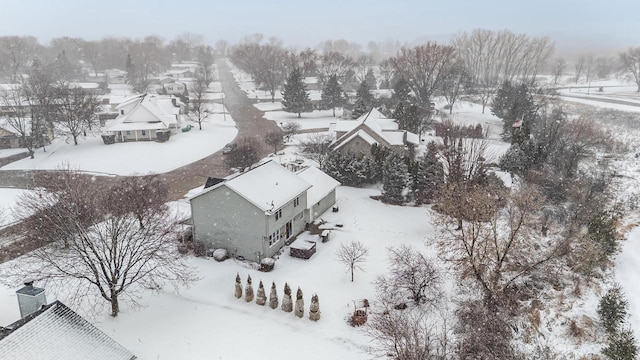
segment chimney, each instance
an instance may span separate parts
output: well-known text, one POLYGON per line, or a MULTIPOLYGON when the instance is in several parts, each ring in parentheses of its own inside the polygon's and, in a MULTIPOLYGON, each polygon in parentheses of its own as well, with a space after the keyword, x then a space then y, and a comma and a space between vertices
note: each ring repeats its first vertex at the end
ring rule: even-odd
POLYGON ((45 294, 45 290, 41 288, 37 288, 33 286, 33 280, 28 279, 24 283, 24 287, 16 291, 21 317, 24 318, 29 315, 39 310, 43 306, 47 304, 45 294))

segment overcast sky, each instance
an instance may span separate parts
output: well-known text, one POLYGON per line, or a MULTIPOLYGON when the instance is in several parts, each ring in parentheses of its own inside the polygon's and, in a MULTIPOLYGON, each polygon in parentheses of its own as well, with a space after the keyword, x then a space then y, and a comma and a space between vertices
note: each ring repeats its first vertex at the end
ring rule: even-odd
POLYGON ((299 46, 314 46, 326 39, 344 39, 365 44, 371 40, 379 41, 390 39, 408 42, 428 38, 442 40, 459 31, 486 28, 497 30, 508 29, 533 35, 549 35, 561 45, 604 47, 640 46, 640 0, 391 0, 387 1, 367 0, 267 0, 263 1, 245 0, 108 0, 104 1, 82 0, 0 0, 0 35, 35 35, 43 44, 53 37, 72 36, 94 39, 110 36, 142 37, 154 33, 168 39, 184 32, 203 33, 210 44, 221 38, 234 42, 251 33, 260 33, 281 38, 288 44, 299 46))

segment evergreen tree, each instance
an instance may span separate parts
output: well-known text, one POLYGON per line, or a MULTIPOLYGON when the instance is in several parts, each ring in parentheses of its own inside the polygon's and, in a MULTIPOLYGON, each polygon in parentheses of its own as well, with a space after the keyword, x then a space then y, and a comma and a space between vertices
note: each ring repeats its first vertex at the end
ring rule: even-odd
POLYGON ((373 96, 370 92, 370 89, 366 82, 367 81, 362 81, 359 86, 356 93, 356 98, 352 114, 352 118, 356 119, 363 115, 371 110, 373 106, 373 96))
POLYGON ((425 112, 417 106, 418 105, 401 102, 396 106, 396 109, 392 117, 397 120, 399 128, 405 130, 412 132, 417 134, 421 132, 422 122, 425 112))
POLYGON ((306 89, 306 85, 304 84, 302 76, 298 68, 294 68, 286 81, 282 94, 283 99, 282 100, 283 109, 287 112, 293 113, 297 113, 300 119, 302 112, 310 112, 313 107, 306 89))
POLYGON ((276 309, 278 306, 278 298, 276 286, 274 282, 272 282, 269 299, 269 307, 272 309, 276 309))
POLYGON ((344 106, 346 100, 343 94, 344 92, 337 79, 337 75, 331 75, 328 80, 322 91, 321 98, 321 103, 324 109, 333 109, 333 115, 335 118, 335 108, 344 106))
POLYGON ((247 283, 245 289, 245 300, 246 302, 250 302, 253 301, 254 297, 254 294, 252 285, 252 281, 250 275, 248 275, 247 283))
POLYGON ((395 152, 391 152, 385 160, 385 165, 383 171, 383 197, 388 201, 396 203, 401 203, 405 201, 405 190, 407 187, 409 178, 407 166, 402 156, 395 152))
POLYGON ((258 289, 257 291, 256 304, 263 306, 266 302, 266 296, 264 288, 262 281, 261 282, 260 280, 258 289))
POLYGON ((439 161, 437 151, 438 153, 436 142, 430 142, 427 146, 427 151, 415 165, 412 174, 412 190, 417 204, 427 204, 433 202, 438 195, 444 184, 444 169, 442 163, 439 161))
POLYGON ((503 139, 519 144, 528 139, 531 132, 531 123, 534 119, 535 113, 535 105, 531 90, 526 84, 515 85, 506 80, 498 90, 496 95, 492 103, 492 113, 496 116, 503 120, 503 139), (515 124, 521 120, 523 121, 519 124, 515 124), (514 124, 519 125, 514 128, 514 124))
POLYGON ((292 312, 293 310, 293 305, 291 295, 291 290, 288 284, 289 283, 285 283, 284 290, 284 294, 282 302, 281 309, 286 312, 292 312))
POLYGON ((311 303, 309 311, 309 319, 313 321, 317 321, 320 319, 319 300, 317 294, 314 294, 311 299, 311 303))
POLYGON ((235 280, 235 291, 234 296, 239 299, 242 297, 242 288, 241 279, 238 273, 235 280))
POLYGON ((301 290, 298 286, 296 297, 295 308, 295 315, 300 318, 302 318, 304 314, 304 304, 303 295, 301 290))
POLYGON ((400 77, 396 82, 393 87, 393 93, 392 97, 393 103, 397 104, 402 102, 409 103, 411 99, 410 94, 411 90, 408 81, 404 77, 400 77))
POLYGON ((600 322, 608 333, 611 334, 615 333, 623 322, 627 314, 628 304, 619 285, 615 285, 614 287, 610 288, 604 296, 600 300, 597 312, 600 318, 600 322))
POLYGON ((369 69, 366 74, 365 77, 365 81, 371 90, 372 89, 377 89, 377 81, 372 69, 369 69))
POLYGON ((138 83, 138 74, 137 69, 130 54, 127 54, 126 63, 126 73, 127 71, 126 80, 127 84, 133 87, 136 87, 138 83))
POLYGON ((608 339, 607 346, 601 351, 608 359, 615 360, 633 360, 637 359, 638 349, 635 338, 632 331, 629 329, 610 335, 608 339))

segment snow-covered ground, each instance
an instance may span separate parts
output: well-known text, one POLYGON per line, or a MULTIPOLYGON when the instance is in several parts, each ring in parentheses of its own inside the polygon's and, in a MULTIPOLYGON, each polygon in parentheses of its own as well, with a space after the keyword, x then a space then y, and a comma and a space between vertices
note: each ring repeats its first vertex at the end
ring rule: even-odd
MULTIPOLYGON (((332 231, 330 242, 317 244, 317 252, 309 261, 290 257, 286 246, 272 273, 262 273, 251 269, 245 264, 231 259, 220 264, 208 258, 190 258, 188 262, 198 270, 201 280, 176 294, 167 290, 157 294, 147 291, 141 294, 144 307, 133 310, 125 305, 118 319, 109 317, 107 309, 91 319, 97 326, 142 359, 253 359, 259 354, 266 359, 292 359, 303 355, 307 359, 369 359, 366 349, 370 344, 361 329, 349 327, 345 319, 353 309, 353 300, 367 298, 375 305, 375 292, 372 281, 386 269, 386 247, 407 243, 433 256, 435 251, 429 246, 433 230, 428 220, 427 207, 402 207, 386 205, 368 197, 380 193, 378 189, 359 189, 340 187, 337 193, 338 213, 327 212, 322 217, 330 227, 340 222, 344 227, 332 231), (252 277, 255 291, 261 279, 268 293, 272 280, 276 283, 281 301, 284 283, 288 282, 294 293, 299 286, 304 291, 305 317, 300 319, 290 314, 233 298, 234 279, 237 272, 245 282, 247 275, 252 277), (363 271, 356 272, 353 284, 343 265, 336 260, 335 253, 341 242, 358 240, 370 247, 370 254, 363 271), (321 321, 315 322, 308 320, 308 307, 314 292, 320 297, 321 321)), ((19 315, 14 289, 0 286, 0 324, 5 325, 17 319, 19 315)), ((54 300, 51 294, 47 300, 54 300)))
POLYGON ((297 114, 283 111, 280 101, 274 103, 258 103, 253 105, 261 111, 265 111, 264 116, 265 119, 274 121, 279 125, 292 122, 300 124, 300 130, 309 130, 316 129, 320 131, 328 129, 331 123, 335 123, 342 114, 342 109, 336 109, 336 117, 333 117, 333 113, 332 110, 316 110, 306 113, 302 113, 300 119, 297 114))
POLYGON ((29 190, 18 189, 8 188, 0 188, 0 229, 7 225, 12 223, 16 220, 13 213, 13 210, 21 195, 25 193, 29 192, 29 190))
POLYGON ((193 128, 190 132, 173 134, 168 142, 162 143, 149 141, 118 143, 106 146, 98 135, 79 139, 79 145, 75 146, 60 139, 56 139, 53 144, 47 147, 47 153, 38 148, 34 159, 27 158, 8 164, 0 169, 0 175, 2 170, 31 169, 57 169, 67 166, 78 170, 99 173, 123 175, 155 173, 164 173, 193 162, 217 152, 234 139, 237 133, 237 129, 232 118, 227 113, 225 121, 221 112, 222 108, 220 104, 211 104, 214 114, 204 121, 202 130, 198 130, 198 124, 192 124, 193 128))

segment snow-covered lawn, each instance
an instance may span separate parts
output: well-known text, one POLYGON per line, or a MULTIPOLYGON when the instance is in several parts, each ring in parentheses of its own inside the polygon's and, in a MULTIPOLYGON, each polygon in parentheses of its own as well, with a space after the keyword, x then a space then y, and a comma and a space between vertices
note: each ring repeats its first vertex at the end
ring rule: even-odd
POLYGON ((293 122, 300 124, 300 129, 302 130, 319 129, 324 130, 328 129, 331 123, 335 123, 340 115, 341 111, 336 110, 336 117, 332 117, 332 110, 316 110, 312 112, 302 114, 300 119, 297 114, 290 113, 283 111, 271 111, 265 112, 264 117, 269 120, 275 121, 278 125, 286 123, 293 122))
MULTIPOLYGON (((168 291, 158 294, 143 292, 141 300, 143 308, 133 310, 125 306, 120 316, 114 319, 109 317, 107 309, 96 317, 90 317, 93 323, 135 354, 140 359, 251 359, 260 356, 269 359, 292 359, 302 356, 306 359, 370 359, 365 350, 369 344, 361 329, 349 327, 345 319, 353 309, 352 300, 366 298, 375 305, 374 289, 371 282, 386 269, 386 247, 407 243, 432 255, 434 251, 428 246, 433 233, 425 207, 401 207, 385 205, 368 197, 381 193, 376 189, 359 189, 340 187, 337 194, 338 213, 328 212, 322 216, 329 226, 340 223, 345 227, 332 231, 330 242, 317 244, 317 252, 309 261, 289 257, 287 247, 277 262, 273 272, 263 273, 250 269, 243 263, 233 260, 217 263, 211 259, 190 258, 188 262, 197 269, 202 279, 177 294, 168 291), (233 287, 236 273, 240 274, 244 282, 248 274, 252 276, 255 292, 261 279, 268 293, 272 280, 276 283, 281 301, 284 283, 288 282, 294 293, 299 286, 304 291, 305 317, 300 319, 290 314, 233 298, 233 287), (364 272, 356 272, 353 284, 342 264, 336 260, 335 253, 341 242, 359 240, 371 248, 364 272), (321 318, 318 323, 308 320, 308 307, 313 293, 319 295, 321 318)), ((0 324, 5 325, 16 320, 19 316, 14 290, 0 286, 0 324)), ((48 300, 53 301, 53 295, 49 295, 48 300)))
POLYGON ((12 156, 18 154, 27 152, 28 151, 24 148, 14 148, 12 149, 0 149, 0 158, 4 158, 12 156))
POLYGON ((0 168, 0 175, 2 170, 29 169, 58 169, 65 166, 78 170, 99 173, 123 175, 155 173, 164 173, 193 162, 212 154, 218 151, 235 138, 237 131, 234 120, 227 114, 225 122, 222 114, 216 111, 222 109, 219 104, 211 104, 214 108, 214 114, 203 122, 203 130, 198 130, 198 124, 193 124, 193 128, 190 132, 173 134, 167 143, 159 143, 151 141, 119 143, 105 146, 99 136, 90 136, 80 139, 78 147, 66 142, 62 139, 58 139, 51 145, 47 147, 47 153, 38 148, 35 159, 23 159, 12 163, 0 168))
POLYGON ((15 206, 21 195, 29 192, 29 190, 16 189, 10 188, 0 188, 0 229, 16 220, 14 217, 13 210, 15 206))

